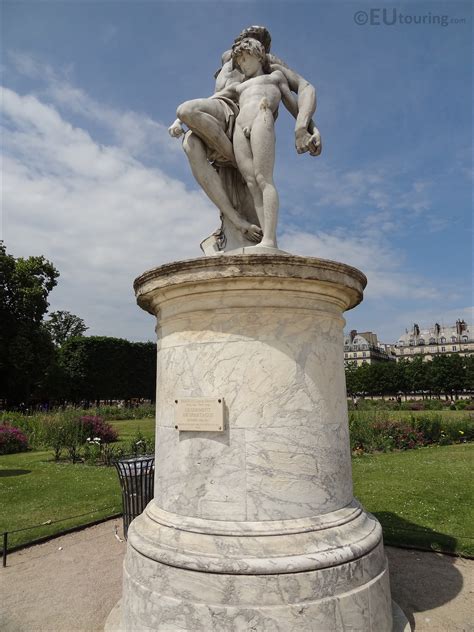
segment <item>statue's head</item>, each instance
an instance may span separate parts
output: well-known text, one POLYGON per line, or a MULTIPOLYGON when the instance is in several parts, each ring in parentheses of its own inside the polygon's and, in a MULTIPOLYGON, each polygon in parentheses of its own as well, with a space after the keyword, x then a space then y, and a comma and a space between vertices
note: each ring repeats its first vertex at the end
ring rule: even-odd
POLYGON ((234 40, 234 44, 238 44, 241 40, 245 39, 250 38, 254 39, 260 42, 264 47, 266 53, 270 53, 271 41, 271 35, 266 27, 253 25, 243 30, 238 37, 234 40))
POLYGON ((240 65, 239 61, 245 54, 257 60, 265 73, 270 72, 266 52, 264 47, 261 42, 253 38, 247 37, 233 44, 231 55, 232 55, 233 66, 240 70, 243 74, 248 75, 249 73, 240 65))

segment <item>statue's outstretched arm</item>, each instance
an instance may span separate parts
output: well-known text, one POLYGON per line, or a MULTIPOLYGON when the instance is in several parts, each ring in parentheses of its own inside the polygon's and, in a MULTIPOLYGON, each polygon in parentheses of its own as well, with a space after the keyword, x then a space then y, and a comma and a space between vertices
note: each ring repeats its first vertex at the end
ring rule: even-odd
POLYGON ((281 91, 282 101, 286 108, 295 119, 297 119, 299 111, 298 110, 298 103, 296 98, 291 91, 284 75, 282 75, 282 79, 279 85, 281 91))
POLYGON ((296 119, 295 128, 295 144, 298 153, 304 153, 308 150, 311 155, 316 156, 320 154, 322 147, 320 134, 311 117, 314 113, 316 108, 316 92, 313 86, 296 72, 284 65, 276 64, 271 65, 272 70, 280 70, 286 80, 282 85, 282 99, 285 106, 296 119), (297 101, 291 93, 291 91, 297 94, 297 101), (293 112, 296 104, 296 114, 293 112))

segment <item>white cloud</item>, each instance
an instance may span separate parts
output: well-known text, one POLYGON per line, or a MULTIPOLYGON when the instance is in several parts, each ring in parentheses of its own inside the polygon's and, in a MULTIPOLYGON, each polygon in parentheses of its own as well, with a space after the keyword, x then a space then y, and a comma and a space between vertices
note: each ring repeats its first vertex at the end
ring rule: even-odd
MULTIPOLYGON (((188 190, 183 183, 144 162, 154 150, 151 163, 156 164, 158 155, 185 161, 178 143, 169 138, 166 127, 139 113, 119 110, 96 101, 69 81, 67 70, 60 74, 29 56, 17 54, 13 57, 17 69, 30 77, 44 80, 46 88, 38 94, 21 95, 6 88, 3 93, 5 162, 3 169, 4 237, 9 251, 16 256, 43 254, 52 260, 61 272, 60 284, 51 294, 51 308, 72 310, 87 321, 90 334, 119 335, 133 339, 153 337, 153 326, 135 304, 131 287, 133 278, 148 268, 168 261, 200 255, 198 243, 215 229, 218 223, 217 211, 201 192, 188 190), (97 139, 97 127, 108 128, 114 141, 105 144, 97 139)), ((382 168, 342 171, 325 167, 315 183, 317 193, 316 204, 322 208, 358 210, 354 230, 328 230, 315 234, 284 226, 280 247, 293 253, 342 261, 361 269, 368 278, 366 298, 376 312, 381 299, 394 306, 402 299, 421 302, 439 298, 438 292, 423 279, 403 271, 401 254, 385 236, 400 226, 400 218, 394 213, 402 206, 422 213, 430 183, 416 180, 404 198, 396 195, 394 185, 382 168)))
POLYGON ((9 58, 18 71, 25 76, 41 81, 43 86, 41 94, 43 98, 54 103, 56 107, 81 116, 102 126, 111 132, 117 145, 126 149, 135 156, 148 155, 155 149, 170 155, 178 155, 180 151, 180 144, 170 137, 164 124, 155 121, 145 115, 131 111, 122 111, 103 103, 98 102, 82 90, 72 84, 68 78, 70 71, 70 67, 59 72, 49 65, 26 53, 9 51, 9 58))
POLYGON ((367 276, 368 282, 367 289, 365 293, 366 298, 377 300, 387 297, 401 299, 406 298, 420 300, 432 299, 438 297, 438 292, 423 279, 407 273, 400 269, 399 256, 384 239, 375 239, 371 233, 349 234, 339 231, 332 233, 322 232, 315 234, 293 230, 287 230, 280 240, 280 248, 296 254, 340 261, 360 269, 367 276))
POLYGON ((134 302, 131 289, 133 278, 148 268, 172 260, 200 255, 198 243, 218 225, 217 212, 201 192, 188 191, 181 182, 166 175, 159 169, 147 167, 124 146, 107 146, 99 144, 87 131, 74 126, 63 117, 54 106, 30 95, 23 96, 4 88, 1 100, 5 125, 3 136, 5 158, 3 168, 3 235, 9 252, 18 257, 44 253, 61 271, 60 285, 51 294, 52 309, 69 309, 84 318, 92 333, 126 336, 132 338, 152 337, 153 327, 144 322, 134 302))
POLYGON ((314 179, 315 196, 314 201, 317 206, 324 209, 332 207, 343 211, 356 222, 359 230, 386 234, 405 229, 414 220, 428 212, 432 206, 431 197, 432 181, 406 178, 399 170, 389 166, 371 165, 355 170, 343 170, 332 166, 324 165, 319 168, 318 177, 314 179))

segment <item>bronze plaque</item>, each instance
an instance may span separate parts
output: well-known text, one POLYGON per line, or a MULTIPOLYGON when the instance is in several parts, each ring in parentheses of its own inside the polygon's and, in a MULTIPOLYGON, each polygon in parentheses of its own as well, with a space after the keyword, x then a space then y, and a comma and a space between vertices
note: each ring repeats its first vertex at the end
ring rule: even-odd
POLYGON ((223 398, 215 397, 185 397, 175 399, 175 428, 181 431, 192 431, 215 432, 224 430, 224 402, 223 398))

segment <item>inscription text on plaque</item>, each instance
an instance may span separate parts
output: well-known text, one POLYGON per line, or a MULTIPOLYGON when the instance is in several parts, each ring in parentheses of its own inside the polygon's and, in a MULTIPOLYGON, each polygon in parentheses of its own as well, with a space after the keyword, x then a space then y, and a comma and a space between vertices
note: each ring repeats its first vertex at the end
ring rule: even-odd
POLYGON ((175 399, 175 428, 181 431, 201 431, 212 432, 224 430, 224 400, 220 397, 186 397, 175 399))

